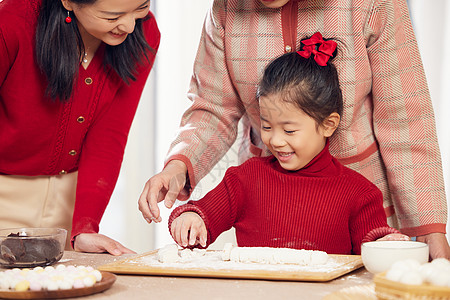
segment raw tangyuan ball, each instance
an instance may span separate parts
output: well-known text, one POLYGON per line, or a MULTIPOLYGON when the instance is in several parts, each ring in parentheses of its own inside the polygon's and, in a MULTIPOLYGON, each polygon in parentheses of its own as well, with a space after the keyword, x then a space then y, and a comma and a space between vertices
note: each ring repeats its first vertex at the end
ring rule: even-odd
POLYGON ((421 285, 423 282, 423 280, 421 276, 418 271, 412 271, 402 274, 404 275, 400 278, 400 282, 405 283, 403 284, 417 285, 421 285))

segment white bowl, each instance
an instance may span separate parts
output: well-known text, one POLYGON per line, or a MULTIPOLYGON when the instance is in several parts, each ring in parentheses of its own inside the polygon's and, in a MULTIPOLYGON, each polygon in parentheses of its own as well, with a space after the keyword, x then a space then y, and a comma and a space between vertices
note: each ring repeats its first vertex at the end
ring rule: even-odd
POLYGON ((374 274, 380 273, 388 270, 394 262, 408 259, 412 259, 417 261, 421 264, 428 262, 429 256, 429 249, 427 244, 413 241, 374 241, 362 244, 361 249, 361 254, 363 263, 367 270, 374 274))

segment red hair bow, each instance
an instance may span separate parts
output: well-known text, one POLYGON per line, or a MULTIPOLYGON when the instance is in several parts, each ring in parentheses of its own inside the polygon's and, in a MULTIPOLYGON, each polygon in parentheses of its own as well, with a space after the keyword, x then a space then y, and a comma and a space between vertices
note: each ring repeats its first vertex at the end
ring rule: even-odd
POLYGON ((314 53, 314 59, 318 65, 322 66, 326 66, 328 61, 330 57, 332 57, 335 50, 337 46, 336 42, 331 40, 325 41, 322 36, 321 33, 317 32, 309 39, 304 40, 301 42, 305 45, 301 51, 296 51, 299 55, 305 58, 309 58, 314 53), (316 45, 319 45, 318 49, 316 51, 316 45))

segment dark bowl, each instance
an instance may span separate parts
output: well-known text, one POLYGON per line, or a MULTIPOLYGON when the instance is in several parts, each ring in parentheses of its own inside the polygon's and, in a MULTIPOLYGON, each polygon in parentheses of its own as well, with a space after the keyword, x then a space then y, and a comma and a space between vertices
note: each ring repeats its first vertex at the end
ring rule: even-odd
POLYGON ((0 266, 7 268, 31 268, 39 266, 45 266, 53 264, 60 260, 64 252, 67 230, 58 228, 9 228, 0 230, 0 266))

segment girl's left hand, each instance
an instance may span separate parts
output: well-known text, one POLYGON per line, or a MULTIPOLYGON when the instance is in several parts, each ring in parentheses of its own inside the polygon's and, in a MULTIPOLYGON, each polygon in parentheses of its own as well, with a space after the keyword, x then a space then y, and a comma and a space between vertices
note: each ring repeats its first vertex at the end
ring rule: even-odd
POLYGON ((74 242, 74 250, 79 252, 102 253, 107 252, 113 255, 118 256, 124 254, 135 254, 135 252, 125 247, 118 242, 104 235, 96 233, 83 233, 76 236, 74 242))
POLYGON ((386 235, 383 237, 376 240, 378 241, 409 241, 410 239, 410 237, 409 236, 398 233, 394 233, 386 235))

